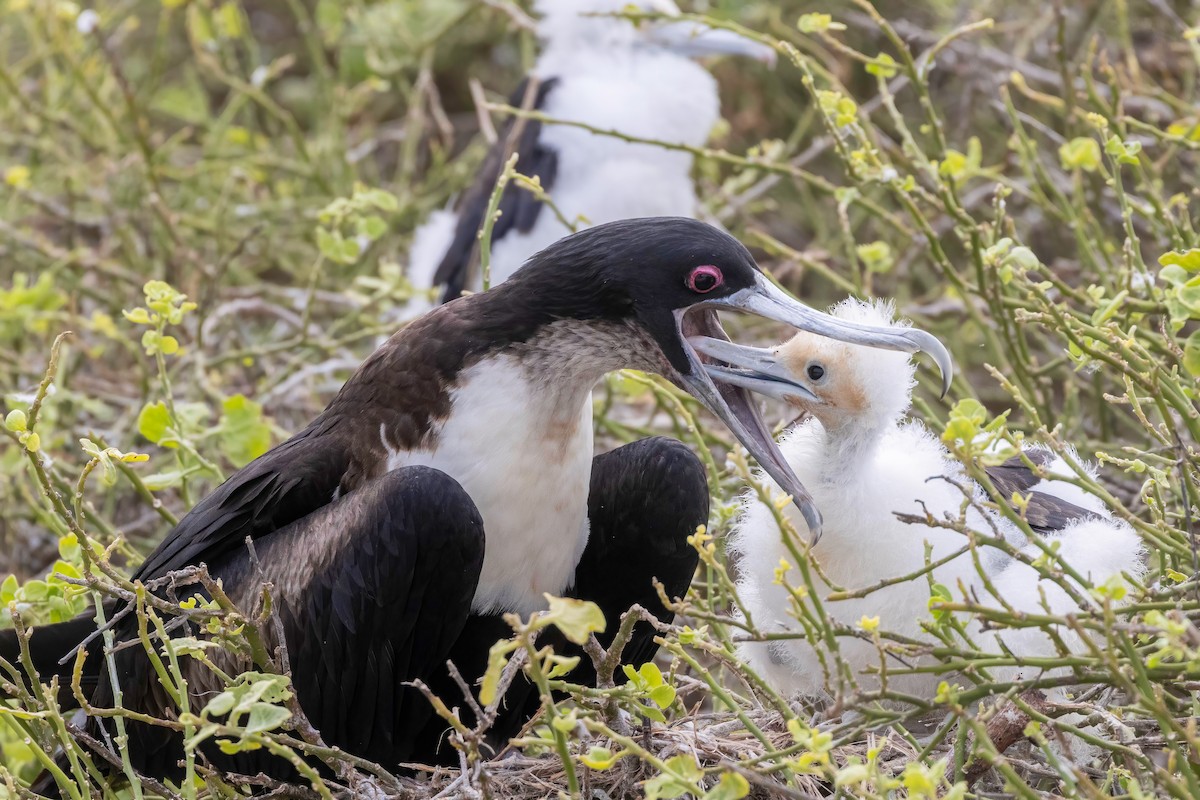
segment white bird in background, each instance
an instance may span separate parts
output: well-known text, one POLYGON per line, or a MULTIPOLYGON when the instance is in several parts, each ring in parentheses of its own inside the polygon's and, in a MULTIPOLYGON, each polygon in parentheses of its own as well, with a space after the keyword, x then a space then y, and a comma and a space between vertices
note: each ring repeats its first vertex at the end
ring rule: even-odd
MULTIPOLYGON (((535 6, 542 16, 537 31, 545 46, 531 76, 514 93, 511 104, 521 108, 529 91, 533 107, 551 117, 640 138, 694 146, 703 145, 720 115, 716 81, 694 58, 726 54, 774 61, 773 49, 744 37, 684 20, 632 22, 612 15, 631 7, 676 17, 681 13, 672 0, 537 0, 535 6)), ((583 128, 512 119, 491 149, 474 184, 462 195, 455 209, 435 212, 416 233, 410 255, 409 278, 417 289, 443 287, 442 301, 482 287, 476 239, 492 192, 509 153, 518 153, 517 171, 528 176, 536 175, 566 220, 595 224, 633 217, 696 216, 697 202, 691 176, 692 156, 688 153, 591 133, 583 128)), ((504 190, 492 236, 490 284, 504 281, 532 255, 571 231, 530 193, 511 184, 504 190)), ((405 312, 409 318, 427 310, 429 303, 416 300, 405 312)))
MULTIPOLYGON (((923 423, 904 420, 914 385, 914 366, 908 354, 839 343, 801 334, 774 350, 744 347, 713 339, 693 339, 696 349, 724 364, 709 366, 710 374, 789 402, 811 415, 780 441, 782 453, 824 514, 823 534, 810 553, 830 582, 850 591, 917 572, 926 564, 926 545, 931 563, 963 551, 968 539, 952 529, 901 522, 893 512, 957 519, 965 500, 960 486, 972 485, 963 468, 923 423)), ((1116 520, 1099 500, 1067 481, 1039 478, 1016 456, 988 473, 1002 496, 1018 492, 1031 498, 1025 515, 1033 532, 1059 544, 1057 556, 1096 586, 1124 573, 1137 580, 1144 574, 1142 539, 1127 523, 1116 520)), ((803 632, 792 612, 791 595, 777 578, 781 559, 794 566, 783 577, 793 588, 804 584, 771 510, 754 498, 748 500, 731 539, 731 549, 740 557, 738 591, 755 625, 763 632, 803 632)), ((930 619, 930 580, 923 576, 881 588, 862 597, 822 603, 827 616, 853 629, 864 618, 879 617, 879 629, 926 642, 935 641, 920 623, 930 619)), ((1080 612, 1080 606, 1061 586, 999 549, 979 547, 980 565, 999 596, 1017 612, 1062 615, 1080 612)), ((744 644, 742 655, 774 688, 787 694, 820 695, 830 686, 814 643, 803 637, 744 644)), ((981 651, 1023 657, 1056 657, 1061 651, 1039 627, 979 632, 979 625, 967 624, 968 634, 981 651)), ((1004 608, 986 586, 969 551, 933 569, 931 579, 962 599, 962 590, 988 607, 1004 608)), ((879 688, 880 651, 870 639, 842 635, 838 647, 861 689, 879 688)), ((1014 524, 993 511, 981 512, 973 505, 965 519, 971 529, 1000 537, 1033 559, 1044 552, 1014 524)), ((889 690, 931 698, 941 677, 930 673, 894 675, 889 670, 932 663, 930 657, 887 659, 889 690)), ((889 304, 869 304, 850 299, 835 307, 833 315, 851 321, 898 327, 889 304)), ((1031 449, 1024 455, 1052 475, 1072 475, 1066 461, 1047 450, 1031 449)), ((1035 678, 1034 669, 991 669, 992 679, 1035 678)), ((1073 631, 1057 631, 1073 652, 1083 645, 1073 631)), ((816 591, 823 599, 831 588, 813 572, 816 591)), ((807 531, 800 515, 786 511, 797 531, 807 531)), ((975 485, 975 501, 986 501, 984 490, 975 485)), ((1088 592, 1072 582, 1086 599, 1088 592)))

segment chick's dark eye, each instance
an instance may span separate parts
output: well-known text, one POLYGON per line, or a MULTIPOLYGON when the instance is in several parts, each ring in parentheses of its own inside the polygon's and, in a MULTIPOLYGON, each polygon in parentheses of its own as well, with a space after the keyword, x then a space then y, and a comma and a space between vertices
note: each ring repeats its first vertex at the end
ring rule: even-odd
POLYGON ((810 380, 819 381, 825 374, 825 368, 818 364, 812 364, 807 367, 807 375, 810 380))
POLYGON ((695 268, 688 274, 687 285, 690 290, 699 293, 708 293, 720 286, 723 282, 723 275, 717 267, 710 265, 704 265, 695 268))

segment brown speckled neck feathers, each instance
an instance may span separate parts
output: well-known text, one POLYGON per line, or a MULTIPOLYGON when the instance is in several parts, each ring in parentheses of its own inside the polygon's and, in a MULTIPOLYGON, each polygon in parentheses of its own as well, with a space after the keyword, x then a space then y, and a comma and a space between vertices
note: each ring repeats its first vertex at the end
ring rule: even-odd
POLYGON ((535 380, 592 383, 610 370, 626 367, 655 368, 649 357, 655 350, 654 343, 644 333, 624 320, 565 318, 545 304, 535 312, 505 285, 485 294, 467 296, 434 310, 394 335, 365 362, 310 428, 320 436, 349 436, 350 464, 339 486, 344 494, 386 470, 388 450, 430 449, 436 445, 436 431, 452 412, 452 394, 462 373, 487 357, 513 355, 535 380))

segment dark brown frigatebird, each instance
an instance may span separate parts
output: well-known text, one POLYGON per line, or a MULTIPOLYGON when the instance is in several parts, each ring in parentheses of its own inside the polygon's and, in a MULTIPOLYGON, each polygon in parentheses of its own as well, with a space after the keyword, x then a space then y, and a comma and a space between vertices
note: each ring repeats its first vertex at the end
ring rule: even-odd
MULTIPOLYGON (((725 423, 819 530, 818 510, 780 455, 749 391, 712 380, 688 337, 726 338, 716 316, 721 309, 756 314, 815 334, 883 348, 932 353, 946 370, 949 356, 937 340, 922 331, 858 325, 811 310, 769 282, 740 242, 711 226, 686 218, 653 218, 608 223, 559 240, 496 289, 444 304, 400 331, 371 355, 312 424, 242 469, 194 507, 137 570, 133 580, 145 582, 203 563, 236 603, 252 608, 264 581, 272 582, 300 705, 327 742, 389 767, 403 762, 446 760, 443 723, 409 682, 418 679, 453 692, 444 665, 451 658, 469 680, 481 675, 489 646, 506 633, 500 614, 541 610, 547 593, 595 600, 612 622, 635 602, 670 620, 651 583, 657 577, 674 596, 686 593, 697 558, 685 539, 707 520, 709 498, 705 473, 697 457, 678 442, 654 437, 594 457, 590 397, 593 386, 609 371, 630 367, 664 375, 688 391, 725 423), (246 537, 254 541, 257 565, 248 551, 246 537)), ((114 653, 125 708, 159 716, 174 711, 142 647, 114 653)), ((135 767, 150 776, 177 776, 181 741, 171 730, 130 722, 128 752, 135 767)), ((65 673, 59 661, 96 627, 89 618, 35 630, 32 653, 44 676, 65 673)), ((111 706, 113 689, 95 644, 85 668, 94 706, 111 706)), ((206 668, 193 660, 184 664, 197 709, 220 685, 206 668)), ((262 750, 213 761, 238 772, 272 771, 272 758, 262 750)), ((653 656, 652 631, 645 630, 631 644, 625 658, 637 662, 653 656)), ((509 730, 530 714, 526 703, 514 702, 498 729, 509 730)), ((136 637, 135 618, 127 617, 114 631, 119 642, 136 637)), ((0 657, 14 661, 16 641, 11 632, 0 638, 0 657)), ((586 665, 572 678, 587 680, 586 665)))

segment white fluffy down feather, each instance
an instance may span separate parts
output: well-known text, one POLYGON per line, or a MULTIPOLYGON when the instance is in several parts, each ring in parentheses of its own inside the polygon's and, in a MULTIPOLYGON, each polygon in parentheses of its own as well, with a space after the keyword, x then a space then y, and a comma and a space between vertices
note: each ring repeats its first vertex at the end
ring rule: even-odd
MULTIPOLYGON (((923 423, 903 420, 913 385, 913 364, 907 354, 848 345, 802 334, 775 352, 795 374, 818 362, 826 373, 812 389, 824 402, 806 408, 813 416, 787 434, 780 443, 782 452, 824 513, 824 535, 811 553, 829 582, 847 590, 859 590, 917 571, 929 562, 950 558, 932 571, 932 581, 950 588, 956 600, 971 595, 988 607, 1003 608, 986 583, 1017 613, 1064 615, 1080 611, 1079 605, 1053 580, 1042 579, 1037 570, 992 547, 977 550, 985 582, 970 552, 951 558, 968 543, 956 530, 902 523, 893 512, 957 519, 965 501, 961 490, 943 477, 968 486, 964 470, 923 423)), ((827 676, 820 653, 832 669, 826 645, 809 641, 792 612, 792 597, 776 578, 782 559, 793 566, 783 576, 793 588, 804 583, 770 510, 754 498, 747 500, 732 537, 731 550, 738 556, 739 594, 759 630, 801 634, 794 638, 743 644, 742 654, 763 678, 784 694, 822 695, 839 679, 827 676)), ((1117 519, 1096 499, 1066 481, 1044 480, 1034 489, 1086 508, 1099 516, 1069 525, 1050 538, 1058 542, 1058 557, 1096 586, 1124 573, 1137 580, 1143 575, 1143 541, 1129 525, 1117 519)), ((930 620, 930 579, 923 577, 888 585, 859 598, 825 602, 831 588, 814 573, 815 588, 828 617, 854 629, 862 617, 880 617, 879 629, 929 644, 936 640, 921 625, 930 620)), ((929 698, 945 675, 891 673, 911 666, 936 663, 932 657, 888 642, 895 654, 881 660, 880 649, 871 640, 849 635, 838 637, 839 653, 863 690, 879 688, 881 662, 886 665, 889 690, 929 698)), ((1055 642, 1038 627, 985 632, 978 623, 966 619, 968 633, 983 652, 1011 653, 1022 659, 1054 659, 1062 654, 1055 642)), ((1043 552, 1014 525, 997 515, 970 509, 965 520, 973 530, 999 535, 1033 559, 1043 552)), ((835 315, 876 324, 893 324, 891 307, 849 301, 834 309, 835 315)), ((1045 666, 991 670, 993 680, 1040 675, 1045 666)), ((1047 466, 1051 475, 1072 475, 1069 466, 1059 457, 1047 466)), ((802 536, 806 529, 802 517, 790 505, 785 513, 802 536)), ((1064 644, 1071 650, 1081 647, 1078 637, 1068 630, 1058 630, 1064 644)))

